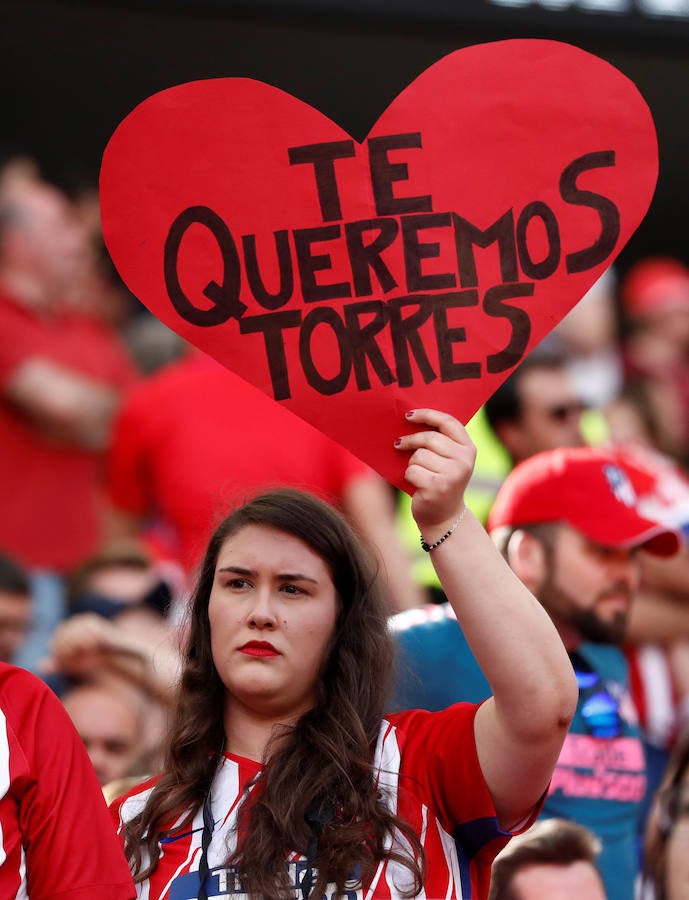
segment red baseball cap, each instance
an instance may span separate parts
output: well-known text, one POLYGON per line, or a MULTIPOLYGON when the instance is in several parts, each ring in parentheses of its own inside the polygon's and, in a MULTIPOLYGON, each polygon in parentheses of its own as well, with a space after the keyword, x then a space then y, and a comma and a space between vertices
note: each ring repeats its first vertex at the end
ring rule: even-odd
POLYGON ((624 307, 629 315, 637 317, 646 317, 655 313, 681 309, 689 309, 689 268, 679 261, 668 257, 651 257, 642 260, 632 267, 625 278, 621 288, 621 294, 624 307))
POLYGON ((488 519, 488 531, 504 526, 516 527, 540 523, 563 521, 595 542, 607 546, 632 548, 642 546, 649 552, 659 556, 670 556, 678 551, 680 544, 679 534, 665 525, 641 516, 637 509, 638 499, 630 469, 618 456, 611 452, 594 448, 562 448, 537 454, 516 466, 499 490, 488 519))

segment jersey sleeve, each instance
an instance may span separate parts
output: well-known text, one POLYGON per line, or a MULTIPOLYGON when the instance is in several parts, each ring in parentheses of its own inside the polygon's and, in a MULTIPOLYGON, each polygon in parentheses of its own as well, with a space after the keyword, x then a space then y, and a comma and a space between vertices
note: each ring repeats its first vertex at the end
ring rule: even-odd
POLYGON ((34 900, 132 900, 136 893, 123 852, 94 771, 81 740, 56 696, 43 683, 21 670, 0 695, 0 701, 5 714, 10 760, 12 766, 12 755, 21 762, 16 780, 10 787, 16 794, 20 831, 25 852, 28 895, 34 900))
MULTIPOLYGON (((432 713, 424 710, 414 710, 400 714, 398 727, 402 730, 403 756, 403 770, 422 784, 443 827, 451 833, 475 822, 493 822, 499 831, 494 805, 479 762, 474 732, 474 719, 480 704, 457 703, 444 710, 432 713)), ((503 834, 514 834, 526 829, 533 823, 542 805, 542 799, 529 816, 512 831, 503 834)), ((393 721, 398 717, 390 716, 393 721)))

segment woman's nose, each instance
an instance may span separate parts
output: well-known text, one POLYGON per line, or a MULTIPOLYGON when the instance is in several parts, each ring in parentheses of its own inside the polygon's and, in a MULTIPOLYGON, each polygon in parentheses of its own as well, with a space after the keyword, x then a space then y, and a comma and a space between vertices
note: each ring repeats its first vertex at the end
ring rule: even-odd
POLYGON ((249 625, 256 628, 274 628, 276 624, 277 620, 273 604, 271 598, 270 591, 266 589, 258 589, 254 597, 255 601, 249 615, 249 625))

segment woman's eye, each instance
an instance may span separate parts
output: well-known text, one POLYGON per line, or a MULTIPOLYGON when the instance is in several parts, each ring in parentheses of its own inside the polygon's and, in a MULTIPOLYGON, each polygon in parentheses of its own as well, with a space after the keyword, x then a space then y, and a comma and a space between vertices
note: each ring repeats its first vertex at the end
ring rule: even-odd
POLYGON ((290 594, 294 594, 295 595, 303 593, 302 589, 293 584, 284 584, 282 587, 283 592, 290 594))
POLYGON ((245 579, 241 578, 232 578, 227 583, 227 587, 235 589, 241 589, 248 586, 249 582, 245 579))

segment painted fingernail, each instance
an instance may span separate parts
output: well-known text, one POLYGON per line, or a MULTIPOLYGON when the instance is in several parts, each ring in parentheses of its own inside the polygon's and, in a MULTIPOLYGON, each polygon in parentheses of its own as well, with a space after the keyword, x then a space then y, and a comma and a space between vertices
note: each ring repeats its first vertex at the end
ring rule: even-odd
POLYGON ((412 418, 414 415, 415 410, 410 410, 405 413, 405 416, 408 418, 412 418))
POLYGON ((401 438, 397 438, 396 440, 395 438, 394 445, 395 447, 399 447, 401 444, 402 443, 401 438))

